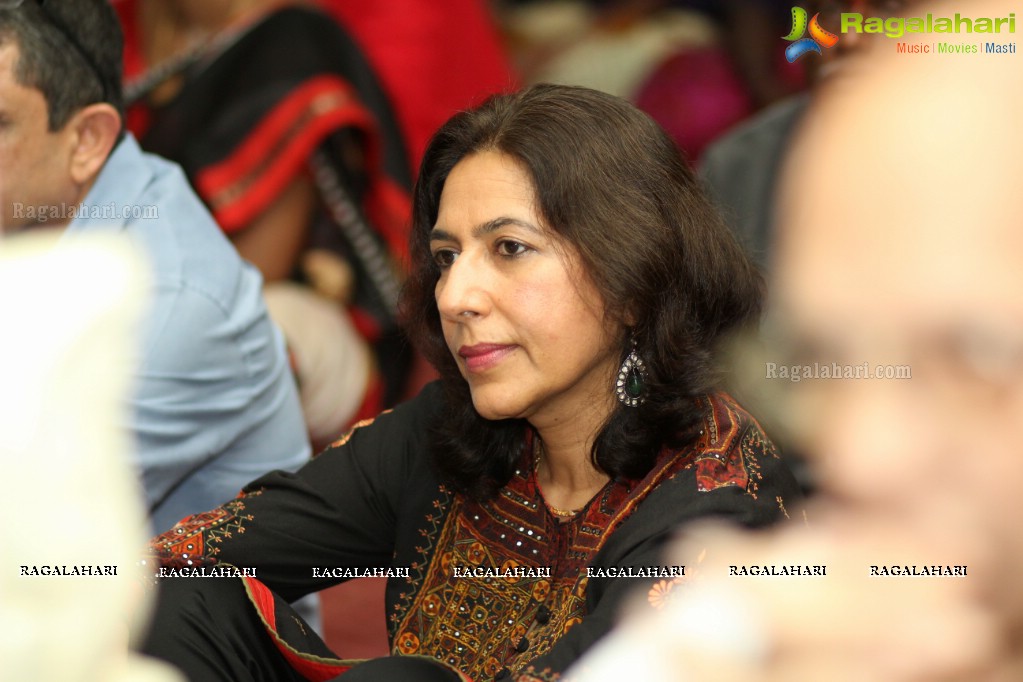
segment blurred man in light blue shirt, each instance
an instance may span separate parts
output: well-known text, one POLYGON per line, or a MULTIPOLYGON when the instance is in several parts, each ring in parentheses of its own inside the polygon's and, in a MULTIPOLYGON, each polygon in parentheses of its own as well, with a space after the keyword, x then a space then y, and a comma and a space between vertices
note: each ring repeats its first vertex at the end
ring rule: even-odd
POLYGON ((153 283, 128 427, 135 437, 139 469, 155 531, 164 531, 185 515, 203 511, 230 499, 245 483, 273 468, 295 469, 309 458, 309 446, 281 334, 270 321, 262 297, 259 272, 242 261, 193 192, 179 167, 141 151, 132 136, 123 134, 120 83, 121 37, 116 17, 105 0, 70 0, 60 3, 0 2, 0 218, 4 232, 35 226, 65 229, 63 240, 102 230, 124 233, 149 257, 153 283))

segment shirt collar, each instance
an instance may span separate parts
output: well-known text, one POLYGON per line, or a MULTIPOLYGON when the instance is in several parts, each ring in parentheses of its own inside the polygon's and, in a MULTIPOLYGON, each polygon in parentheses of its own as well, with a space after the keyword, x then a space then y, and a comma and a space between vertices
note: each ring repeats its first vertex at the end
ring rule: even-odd
POLYGON ((111 153, 66 231, 73 232, 87 226, 124 227, 131 219, 134 207, 153 177, 145 161, 144 154, 134 137, 127 132, 111 153))

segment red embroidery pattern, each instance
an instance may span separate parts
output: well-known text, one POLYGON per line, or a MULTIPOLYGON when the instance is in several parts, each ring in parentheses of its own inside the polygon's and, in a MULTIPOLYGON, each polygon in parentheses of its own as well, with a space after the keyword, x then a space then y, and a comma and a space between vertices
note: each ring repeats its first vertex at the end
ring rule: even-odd
POLYGON ((245 522, 253 520, 252 516, 244 513, 246 499, 250 497, 260 495, 262 491, 255 491, 236 499, 216 509, 189 517, 168 531, 155 537, 149 545, 161 565, 170 568, 210 566, 217 564, 218 545, 238 534, 245 534, 245 522))
MULTIPOLYGON (((748 490, 760 476, 755 457, 771 444, 759 434, 751 436, 753 422, 729 397, 721 395, 705 399, 706 417, 700 437, 682 452, 663 450, 653 470, 640 481, 610 481, 580 515, 570 523, 561 523, 546 510, 527 456, 511 480, 495 499, 483 503, 448 494, 449 503, 438 502, 438 513, 428 516, 429 531, 424 531, 425 545, 418 549, 424 560, 422 573, 411 581, 420 585, 390 618, 395 652, 430 654, 471 677, 491 677, 506 665, 514 671, 524 669, 528 662, 549 652, 556 641, 586 616, 587 566, 611 534, 659 484, 686 469, 695 468, 698 491, 710 491, 730 485, 748 490), (465 577, 464 570, 479 566, 502 570, 512 567, 550 568, 550 577, 465 577)), ((675 584, 665 583, 651 600, 664 601, 675 584)))

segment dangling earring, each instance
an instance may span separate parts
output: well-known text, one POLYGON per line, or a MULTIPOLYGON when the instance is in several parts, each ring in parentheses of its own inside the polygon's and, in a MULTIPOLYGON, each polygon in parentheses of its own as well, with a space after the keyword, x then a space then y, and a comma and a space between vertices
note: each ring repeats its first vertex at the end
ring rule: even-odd
POLYGON ((621 366, 616 378, 615 391, 617 399, 623 404, 629 407, 635 407, 644 402, 643 396, 646 372, 643 360, 637 354, 635 341, 633 338, 631 350, 621 366))

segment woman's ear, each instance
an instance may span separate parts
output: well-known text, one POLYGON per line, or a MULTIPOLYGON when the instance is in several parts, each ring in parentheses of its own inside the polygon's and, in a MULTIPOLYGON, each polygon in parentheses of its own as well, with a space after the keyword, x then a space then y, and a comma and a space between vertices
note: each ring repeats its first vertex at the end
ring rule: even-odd
POLYGON ((625 307, 622 317, 623 322, 625 327, 631 330, 637 325, 638 317, 634 312, 635 304, 633 303, 625 307))
POLYGON ((95 179, 117 141, 122 128, 121 118, 114 106, 104 103, 97 103, 88 106, 76 113, 68 123, 72 134, 72 146, 70 160, 70 173, 73 180, 80 185, 87 185, 95 179))

